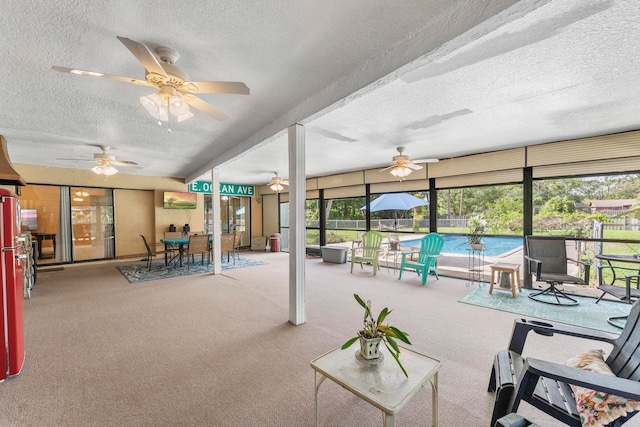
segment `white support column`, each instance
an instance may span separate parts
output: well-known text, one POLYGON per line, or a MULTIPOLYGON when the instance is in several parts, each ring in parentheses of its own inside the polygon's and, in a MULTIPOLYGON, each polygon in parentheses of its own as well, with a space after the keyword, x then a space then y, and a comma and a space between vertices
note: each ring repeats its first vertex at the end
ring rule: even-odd
POLYGON ((305 134, 304 127, 298 123, 288 128, 289 163, 289 216, 290 220, 289 249, 289 321, 295 325, 306 323, 305 292, 306 228, 305 213, 306 191, 305 150, 305 134))
POLYGON ((219 171, 215 168, 211 170, 212 180, 211 188, 212 202, 212 216, 213 220, 212 241, 212 256, 213 274, 217 275, 221 273, 221 224, 220 201, 220 190, 219 171))

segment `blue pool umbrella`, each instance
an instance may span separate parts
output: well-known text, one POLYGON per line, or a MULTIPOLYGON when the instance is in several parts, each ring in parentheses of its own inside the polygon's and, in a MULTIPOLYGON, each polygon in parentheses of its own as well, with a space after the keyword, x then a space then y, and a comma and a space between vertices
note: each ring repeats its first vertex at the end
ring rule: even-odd
MULTIPOLYGON (((429 202, 425 200, 406 193, 386 193, 373 200, 370 205, 370 209, 372 212, 388 210, 408 210, 418 206, 428 206, 429 202)), ((361 210, 366 209, 366 206, 361 208, 361 210)))
MULTIPOLYGON (((408 210, 418 206, 425 206, 429 205, 429 202, 425 200, 406 193, 386 193, 373 200, 370 204, 370 211, 372 212, 390 210, 394 210, 394 217, 395 221, 394 228, 397 228, 397 210, 408 210)), ((361 208, 361 210, 365 210, 366 206, 361 208)))

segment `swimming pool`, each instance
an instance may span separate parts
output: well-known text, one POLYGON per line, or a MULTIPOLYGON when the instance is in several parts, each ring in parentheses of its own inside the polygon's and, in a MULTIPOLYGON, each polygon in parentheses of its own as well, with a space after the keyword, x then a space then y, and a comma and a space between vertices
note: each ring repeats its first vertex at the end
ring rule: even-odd
MULTIPOLYGON (((485 256, 498 256, 504 253, 509 252, 521 246, 523 241, 521 237, 511 237, 485 236, 483 239, 485 243, 485 256)), ((468 254, 469 247, 466 236, 460 235, 443 235, 445 242, 442 252, 458 254, 468 254)), ((422 239, 414 239, 401 242, 401 246, 420 246, 422 239)))

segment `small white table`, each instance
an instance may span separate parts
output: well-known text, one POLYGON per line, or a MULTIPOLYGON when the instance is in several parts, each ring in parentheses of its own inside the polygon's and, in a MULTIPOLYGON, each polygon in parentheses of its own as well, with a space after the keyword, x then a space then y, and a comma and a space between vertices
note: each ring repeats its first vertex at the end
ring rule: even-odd
POLYGON ((339 347, 313 360, 310 365, 315 371, 315 425, 318 426, 318 390, 323 381, 327 378, 369 403, 383 411, 383 427, 395 427, 395 414, 405 406, 427 381, 431 382, 432 390, 432 427, 438 427, 438 372, 441 365, 440 361, 405 348, 401 348, 400 359, 409 376, 405 376, 393 357, 381 346, 381 351, 384 355, 384 360, 380 362, 374 361, 366 361, 355 355, 358 350, 353 346, 342 351, 339 347))

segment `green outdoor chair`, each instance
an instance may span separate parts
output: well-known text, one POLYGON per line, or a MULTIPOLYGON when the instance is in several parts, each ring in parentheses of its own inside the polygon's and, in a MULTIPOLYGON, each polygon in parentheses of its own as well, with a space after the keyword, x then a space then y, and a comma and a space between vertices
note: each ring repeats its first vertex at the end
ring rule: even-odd
POLYGON ((351 248, 351 274, 353 271, 354 263, 360 263, 361 268, 363 268, 363 263, 372 264, 374 277, 380 268, 379 263, 379 257, 383 238, 383 234, 377 231, 369 231, 362 236, 362 243, 360 247, 351 248))
POLYGON ((405 268, 411 268, 415 269, 418 275, 422 274, 422 285, 426 284, 428 273, 432 271, 438 280, 439 278, 436 264, 437 258, 441 256, 441 252, 444 244, 444 238, 440 235, 436 233, 429 233, 422 239, 420 252, 403 252, 398 281, 402 278, 402 273, 405 268), (412 260, 413 254, 418 254, 417 262, 412 260))

